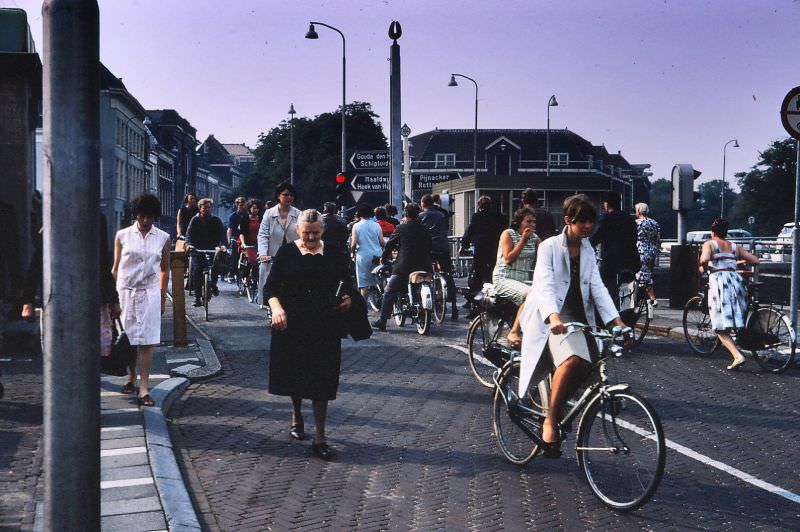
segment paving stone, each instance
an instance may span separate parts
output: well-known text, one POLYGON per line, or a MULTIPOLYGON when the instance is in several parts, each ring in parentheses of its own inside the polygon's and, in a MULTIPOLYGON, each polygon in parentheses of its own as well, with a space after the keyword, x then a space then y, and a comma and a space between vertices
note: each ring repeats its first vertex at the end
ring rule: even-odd
POLYGON ((161 512, 161 504, 157 496, 149 497, 129 499, 118 499, 107 501, 101 503, 101 516, 119 515, 152 512, 161 512))
POLYGON ((102 468, 101 473, 101 481, 105 481, 125 479, 140 478, 151 476, 151 468, 147 465, 143 465, 139 466, 122 467, 112 468, 102 468))
POLYGON ((146 445, 144 436, 140 436, 136 437, 132 437, 112 439, 101 439, 101 450, 137 447, 142 447, 146 445))
POLYGON ((139 513, 109 516, 101 518, 101 527, 104 532, 144 532, 156 530, 167 530, 167 525, 163 513, 159 511, 153 512, 139 513))

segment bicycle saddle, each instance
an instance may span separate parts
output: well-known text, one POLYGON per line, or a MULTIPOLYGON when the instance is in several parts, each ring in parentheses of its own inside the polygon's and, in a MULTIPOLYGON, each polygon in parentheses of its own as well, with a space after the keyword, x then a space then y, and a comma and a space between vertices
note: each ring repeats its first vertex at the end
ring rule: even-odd
POLYGON ((428 282, 432 282, 434 276, 430 273, 422 271, 416 271, 409 274, 409 284, 416 284, 428 282))

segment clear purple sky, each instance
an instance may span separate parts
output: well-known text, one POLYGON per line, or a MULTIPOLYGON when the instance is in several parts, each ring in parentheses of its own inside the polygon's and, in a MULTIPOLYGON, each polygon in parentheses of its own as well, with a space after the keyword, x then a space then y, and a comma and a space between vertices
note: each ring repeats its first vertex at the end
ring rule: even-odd
MULTIPOLYGON (((568 128, 612 152, 619 150, 632 163, 651 163, 655 178, 668 176, 673 164, 687 162, 704 172, 701 180, 721 177, 724 142, 737 137, 742 148, 728 148, 726 175, 747 170, 771 141, 785 137, 778 110, 786 91, 799 84, 797 50, 800 7, 798 0, 510 0, 482 3, 450 0, 101 0, 101 59, 146 108, 175 108, 197 128, 200 139, 212 132, 221 142, 256 145, 258 135, 280 123, 292 102, 301 117, 334 110, 341 103, 341 40, 337 33, 318 26, 319 41, 303 39, 312 18, 337 27, 347 36, 347 100, 370 101, 389 134, 388 25, 394 18, 402 23, 403 119, 416 134, 435 128, 473 128, 474 87, 466 81, 456 88, 446 86, 451 72, 464 73, 479 82, 479 128, 545 128, 548 97, 555 93, 560 105, 551 111, 551 128, 568 128)), ((0 0, 0 6, 26 9, 38 50, 42 51, 41 1, 0 0)))

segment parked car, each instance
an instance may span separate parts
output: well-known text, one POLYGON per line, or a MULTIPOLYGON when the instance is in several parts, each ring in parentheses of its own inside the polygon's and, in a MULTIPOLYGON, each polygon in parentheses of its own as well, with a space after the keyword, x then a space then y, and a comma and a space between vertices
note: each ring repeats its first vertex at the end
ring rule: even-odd
POLYGON ((787 244, 791 245, 794 225, 794 222, 787 222, 783 227, 779 233, 776 239, 778 244, 787 244))
MULTIPOLYGON (((711 230, 703 230, 701 231, 687 231, 686 244, 701 244, 706 241, 711 239, 711 230)), ((748 231, 743 229, 730 229, 728 232, 727 239, 738 240, 752 238, 752 234, 748 231)), ((662 242, 661 246, 661 250, 666 253, 669 253, 672 246, 676 245, 676 242, 662 242)))

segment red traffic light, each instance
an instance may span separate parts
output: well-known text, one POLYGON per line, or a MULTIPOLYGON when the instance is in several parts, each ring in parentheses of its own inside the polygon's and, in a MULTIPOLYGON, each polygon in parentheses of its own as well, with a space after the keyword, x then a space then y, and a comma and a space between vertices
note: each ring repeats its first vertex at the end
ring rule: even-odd
POLYGON ((336 184, 340 185, 345 183, 346 181, 346 177, 344 173, 338 173, 336 176, 335 180, 336 184))

